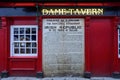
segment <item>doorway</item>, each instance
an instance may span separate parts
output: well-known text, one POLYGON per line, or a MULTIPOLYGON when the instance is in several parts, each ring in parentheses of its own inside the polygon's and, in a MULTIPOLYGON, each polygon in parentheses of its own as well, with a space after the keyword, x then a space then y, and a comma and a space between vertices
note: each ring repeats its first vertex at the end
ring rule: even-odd
POLYGON ((91 19, 90 26, 90 46, 89 44, 90 52, 90 57, 91 71, 93 76, 109 76, 111 75, 112 59, 112 41, 113 43, 112 39, 113 41, 112 36, 113 35, 112 28, 112 23, 111 25, 112 21, 111 23, 112 20, 107 18, 104 19, 102 18, 98 19, 91 19))

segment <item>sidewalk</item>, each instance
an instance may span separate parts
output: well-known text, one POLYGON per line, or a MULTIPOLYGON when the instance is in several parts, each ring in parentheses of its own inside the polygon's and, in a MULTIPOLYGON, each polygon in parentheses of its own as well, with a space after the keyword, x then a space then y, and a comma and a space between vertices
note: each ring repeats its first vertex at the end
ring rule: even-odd
POLYGON ((120 80, 120 79, 117 79, 109 77, 93 77, 89 79, 88 78, 76 77, 49 77, 43 78, 29 77, 10 77, 6 78, 1 78, 0 80, 120 80))

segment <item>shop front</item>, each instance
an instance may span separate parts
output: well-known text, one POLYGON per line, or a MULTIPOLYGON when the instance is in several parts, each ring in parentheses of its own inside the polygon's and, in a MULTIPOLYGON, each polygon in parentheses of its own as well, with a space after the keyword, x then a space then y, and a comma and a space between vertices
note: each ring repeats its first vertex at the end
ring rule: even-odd
POLYGON ((0 14, 0 34, 1 38, 0 43, 0 69, 1 77, 14 76, 35 76, 39 77, 54 76, 82 76, 86 77, 97 76, 107 76, 120 77, 120 71, 119 67, 120 67, 119 41, 120 35, 119 37, 120 17, 119 19, 120 14, 119 3, 110 3, 112 4, 104 3, 89 3, 85 2, 79 3, 63 3, 65 4, 59 3, 33 3, 35 2, 27 3, 13 3, 9 2, 7 6, 5 3, 1 3, 0 14))

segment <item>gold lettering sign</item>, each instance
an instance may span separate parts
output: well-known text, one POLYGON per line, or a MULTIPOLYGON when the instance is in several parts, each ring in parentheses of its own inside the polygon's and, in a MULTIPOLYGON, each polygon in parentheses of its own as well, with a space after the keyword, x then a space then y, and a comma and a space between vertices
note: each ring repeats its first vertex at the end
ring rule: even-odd
POLYGON ((67 9, 69 8, 61 8, 55 9, 57 8, 52 8, 50 9, 42 9, 42 15, 103 15, 103 8, 76 8, 78 9, 71 8, 67 9))

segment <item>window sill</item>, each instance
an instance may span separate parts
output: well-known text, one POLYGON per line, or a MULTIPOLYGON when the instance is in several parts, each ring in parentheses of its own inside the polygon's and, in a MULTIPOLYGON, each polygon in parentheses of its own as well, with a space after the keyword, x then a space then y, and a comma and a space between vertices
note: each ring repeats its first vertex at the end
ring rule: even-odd
POLYGON ((37 59, 39 57, 35 56, 12 56, 8 58, 13 59, 32 59, 30 58, 34 59, 37 59))

